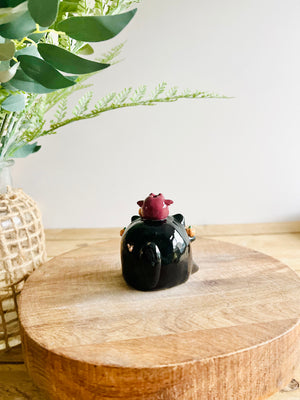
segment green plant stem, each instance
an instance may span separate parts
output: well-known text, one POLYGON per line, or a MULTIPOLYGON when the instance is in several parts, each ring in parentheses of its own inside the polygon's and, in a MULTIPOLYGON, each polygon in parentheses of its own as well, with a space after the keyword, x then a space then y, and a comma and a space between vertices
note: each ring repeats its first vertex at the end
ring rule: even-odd
POLYGON ((22 134, 21 130, 19 128, 23 121, 26 116, 26 114, 34 105, 37 95, 31 95, 31 96, 26 107, 21 113, 12 112, 5 115, 9 115, 6 119, 5 124, 2 124, 1 129, 1 140, 2 146, 0 150, 0 159, 4 159, 8 158, 12 152, 12 150, 16 148, 19 142, 20 138, 22 134), (2 134, 5 133, 5 135, 2 134))
POLYGON ((66 125, 76 121, 94 118, 103 113, 109 111, 128 107, 143 106, 153 106, 158 103, 167 102, 174 102, 180 99, 195 98, 200 98, 198 99, 207 98, 226 98, 225 96, 221 96, 209 94, 199 94, 191 94, 189 95, 185 94, 168 97, 144 100, 137 102, 126 103, 116 104, 112 104, 106 107, 104 107, 98 110, 94 110, 86 114, 67 119, 56 124, 53 124, 50 129, 42 131, 41 135, 44 136, 50 134, 60 128, 66 125))
POLYGON ((8 146, 8 142, 12 141, 11 140, 11 135, 10 135, 12 127, 14 123, 14 113, 9 113, 5 119, 4 123, 1 128, 1 150, 0 159, 4 159, 5 157, 8 146))
POLYGON ((63 99, 66 97, 68 97, 73 93, 79 90, 90 87, 93 85, 91 84, 87 84, 83 85, 80 83, 75 85, 70 88, 64 89, 62 89, 56 92, 46 95, 47 100, 46 103, 45 113, 47 112, 56 105, 63 99))
POLYGON ((36 30, 32 33, 50 33, 52 32, 57 34, 61 34, 65 35, 65 32, 54 30, 56 29, 50 29, 40 30, 40 28, 38 24, 36 24, 36 30))
POLYGON ((19 124, 19 120, 16 116, 14 112, 10 114, 10 116, 9 121, 8 121, 6 129, 6 133, 4 137, 3 145, 1 154, 1 158, 4 159, 8 153, 8 150, 11 145, 16 139, 16 124, 20 125, 19 124))
POLYGON ((13 118, 13 113, 6 113, 5 120, 4 118, 4 123, 2 124, 1 131, 1 142, 7 137, 8 133, 12 118, 13 118))
POLYGON ((0 142, 4 131, 4 130, 8 116, 8 113, 5 113, 5 115, 2 121, 2 123, 0 129, 0 142))

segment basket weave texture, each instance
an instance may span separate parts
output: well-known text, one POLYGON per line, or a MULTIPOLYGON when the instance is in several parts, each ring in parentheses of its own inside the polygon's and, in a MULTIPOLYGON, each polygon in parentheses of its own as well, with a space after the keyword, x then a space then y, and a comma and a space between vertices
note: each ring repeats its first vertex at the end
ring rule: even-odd
POLYGON ((6 194, 0 194, 0 351, 6 351, 20 343, 20 337, 18 316, 17 297, 21 290, 27 277, 46 260, 45 239, 43 227, 41 218, 41 214, 34 200, 20 189, 14 189, 8 188, 6 194))

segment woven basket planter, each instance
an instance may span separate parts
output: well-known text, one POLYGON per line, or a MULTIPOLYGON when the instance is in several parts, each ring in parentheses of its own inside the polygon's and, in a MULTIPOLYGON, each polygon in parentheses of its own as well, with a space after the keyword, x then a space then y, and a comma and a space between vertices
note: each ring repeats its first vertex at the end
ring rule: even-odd
POLYGON ((20 337, 18 315, 17 298, 29 274, 46 261, 45 240, 44 232, 40 212, 35 202, 20 189, 13 189, 9 188, 5 194, 0 194, 0 351, 6 351, 20 343, 20 337))

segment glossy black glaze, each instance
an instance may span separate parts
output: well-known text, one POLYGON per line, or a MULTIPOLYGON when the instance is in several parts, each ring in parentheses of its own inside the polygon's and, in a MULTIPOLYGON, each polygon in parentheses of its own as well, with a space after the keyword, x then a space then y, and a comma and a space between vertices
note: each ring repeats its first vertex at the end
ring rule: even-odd
POLYGON ((146 291, 173 287, 185 282, 189 277, 193 268, 193 263, 190 242, 195 239, 188 236, 185 229, 184 217, 180 214, 168 217, 162 221, 145 220, 137 216, 132 217, 132 223, 128 226, 123 235, 121 243, 121 256, 123 277, 128 284, 136 289, 146 291))

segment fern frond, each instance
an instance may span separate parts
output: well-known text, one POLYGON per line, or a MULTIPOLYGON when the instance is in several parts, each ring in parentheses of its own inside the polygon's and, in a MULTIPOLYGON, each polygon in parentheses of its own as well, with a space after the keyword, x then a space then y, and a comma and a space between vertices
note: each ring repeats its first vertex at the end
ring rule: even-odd
POLYGON ((109 10, 109 14, 117 14, 121 13, 125 11, 130 7, 135 4, 137 4, 141 2, 143 0, 117 0, 112 2, 114 4, 111 4, 109 10))
POLYGON ((112 65, 117 63, 120 61, 114 61, 120 54, 126 42, 123 42, 118 45, 114 47, 109 51, 108 52, 103 54, 100 58, 97 58, 96 61, 98 61, 102 63, 108 63, 112 65))
POLYGON ((191 89, 187 88, 188 89, 185 89, 183 93, 185 96, 189 96, 191 93, 192 92, 191 89))
POLYGON ((76 14, 78 4, 78 0, 61 0, 59 3, 58 14, 56 20, 56 24, 57 24, 68 16, 72 16, 72 15, 76 14))
MULTIPOLYGON (((66 97, 67 98, 63 98, 59 104, 54 116, 56 120, 55 123, 60 122, 66 117, 67 111, 67 102, 68 98, 66 97)), ((54 123, 53 119, 51 122, 51 123, 53 122, 54 123)))
POLYGON ((99 110, 103 108, 103 107, 107 107, 109 103, 113 100, 116 95, 116 93, 114 92, 110 94, 105 96, 99 100, 96 104, 94 108, 95 110, 99 110))
POLYGON ((22 138, 24 138, 26 142, 30 142, 41 136, 44 126, 46 122, 46 121, 42 120, 44 121, 40 121, 40 123, 35 125, 35 128, 31 127, 30 130, 26 130, 22 135, 22 138))
POLYGON ((135 90, 134 95, 129 99, 133 102, 138 102, 145 96, 147 89, 146 85, 143 85, 135 90))
POLYGON ((98 15, 108 15, 119 14, 125 11, 131 6, 134 4, 140 3, 142 1, 140 0, 95 0, 94 10, 96 10, 98 15))
POLYGON ((88 15, 89 11, 89 6, 88 8, 87 0, 79 0, 78 2, 77 9, 76 11, 78 15, 88 15))
POLYGON ((68 97, 75 92, 92 86, 92 84, 87 84, 77 83, 76 85, 63 89, 43 95, 45 99, 46 107, 46 112, 50 110, 52 108, 63 99, 68 97))
POLYGON ((167 95, 169 96, 167 97, 172 97, 176 96, 176 95, 178 91, 178 87, 174 87, 170 88, 170 89, 167 95))
POLYGON ((114 104, 119 105, 119 104, 123 104, 126 101, 130 94, 132 90, 131 86, 130 88, 125 88, 123 91, 116 95, 116 97, 114 99, 114 104))
POLYGON ((88 107, 93 95, 93 92, 91 91, 87 92, 79 99, 79 100, 72 112, 74 115, 74 116, 78 117, 82 115, 87 111, 88 107))
POLYGON ((25 109, 21 121, 19 129, 21 133, 19 136, 19 141, 25 141, 29 142, 40 136, 46 122, 44 118, 47 106, 45 96, 41 96, 37 97, 31 99, 32 105, 25 109))
POLYGON ((152 99, 156 99, 162 94, 163 94, 167 86, 167 83, 165 82, 160 83, 157 87, 156 87, 152 93, 152 99))
POLYGON ((72 40, 68 35, 64 34, 60 34, 58 40, 59 46, 69 51, 71 51, 72 40))
POLYGON ((100 0, 95 0, 95 4, 94 6, 95 10, 99 11, 101 16, 103 11, 102 1, 100 0))
POLYGON ((55 130, 70 123, 80 120, 89 119, 98 116, 102 113, 109 111, 127 107, 144 106, 150 106, 163 103, 173 102, 182 99, 199 99, 214 98, 223 99, 227 97, 210 92, 186 90, 180 93, 176 87, 172 87, 167 93, 166 91, 167 87, 165 82, 164 82, 157 86, 150 96, 146 96, 146 87, 142 86, 134 91, 134 94, 130 99, 129 96, 133 88, 128 88, 117 94, 113 93, 103 97, 94 107, 91 111, 80 115, 76 115, 72 118, 66 119, 51 126, 48 130, 44 130, 40 135, 43 136, 50 134, 55 130))

